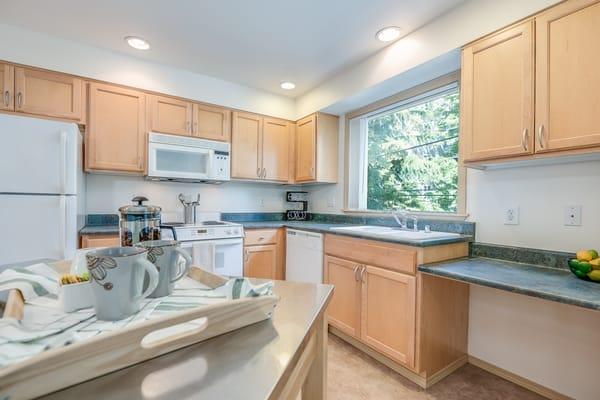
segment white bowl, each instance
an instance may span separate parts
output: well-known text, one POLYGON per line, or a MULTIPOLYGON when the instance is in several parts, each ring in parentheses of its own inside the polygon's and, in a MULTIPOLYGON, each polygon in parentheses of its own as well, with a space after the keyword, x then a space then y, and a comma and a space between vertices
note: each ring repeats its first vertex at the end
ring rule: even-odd
POLYGON ((91 285, 89 281, 85 282, 61 285, 59 293, 59 301, 64 312, 72 312, 80 309, 92 307, 93 305, 93 297, 91 285))

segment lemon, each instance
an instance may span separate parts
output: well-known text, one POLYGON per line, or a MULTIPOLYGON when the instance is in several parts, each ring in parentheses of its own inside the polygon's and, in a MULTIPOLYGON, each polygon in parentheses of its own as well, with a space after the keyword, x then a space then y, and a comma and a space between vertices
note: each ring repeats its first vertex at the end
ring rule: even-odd
POLYGON ((600 283, 600 270, 592 270, 592 271, 587 274, 587 275, 590 279, 594 281, 599 281, 600 283))
POLYGON ((589 250, 581 250, 577 252, 576 256, 578 260, 583 261, 588 261, 593 260, 591 259, 597 258, 597 254, 594 258, 594 254, 589 250))

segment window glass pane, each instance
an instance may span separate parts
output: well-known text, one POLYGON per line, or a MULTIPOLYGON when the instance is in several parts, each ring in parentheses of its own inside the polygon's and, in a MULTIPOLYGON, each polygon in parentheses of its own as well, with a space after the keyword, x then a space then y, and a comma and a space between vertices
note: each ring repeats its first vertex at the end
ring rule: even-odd
POLYGON ((406 210, 423 211, 457 212, 458 172, 459 93, 456 89, 449 92, 378 115, 367 118, 367 144, 368 156, 366 203, 369 210, 388 210, 398 208, 406 210))

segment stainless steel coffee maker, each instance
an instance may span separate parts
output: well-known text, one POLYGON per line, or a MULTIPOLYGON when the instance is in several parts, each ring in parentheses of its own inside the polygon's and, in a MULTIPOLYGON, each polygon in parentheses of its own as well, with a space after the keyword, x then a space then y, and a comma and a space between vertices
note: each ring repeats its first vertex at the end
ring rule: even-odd
POLYGON ((188 201, 184 195, 181 192, 178 197, 178 198, 184 207, 184 224, 196 224, 197 221, 196 216, 196 208, 200 203, 200 194, 197 194, 197 199, 194 201, 188 201))
POLYGON ((161 209, 159 206, 145 205, 142 203, 149 200, 145 197, 141 196, 136 196, 132 200, 135 204, 124 206, 119 208, 120 216, 120 235, 121 247, 133 246, 137 243, 144 241, 160 239, 160 231, 161 209))

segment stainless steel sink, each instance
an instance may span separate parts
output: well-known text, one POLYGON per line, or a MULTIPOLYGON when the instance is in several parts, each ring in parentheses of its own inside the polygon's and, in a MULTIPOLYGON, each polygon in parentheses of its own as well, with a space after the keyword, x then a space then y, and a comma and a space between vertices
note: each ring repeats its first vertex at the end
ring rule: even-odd
POLYGON ((459 237, 460 235, 456 233, 452 233, 432 231, 428 232, 422 231, 402 230, 394 227, 376 226, 345 226, 343 227, 333 227, 332 230, 349 232, 350 233, 364 234, 370 236, 385 238, 413 240, 423 240, 451 238, 459 237))

